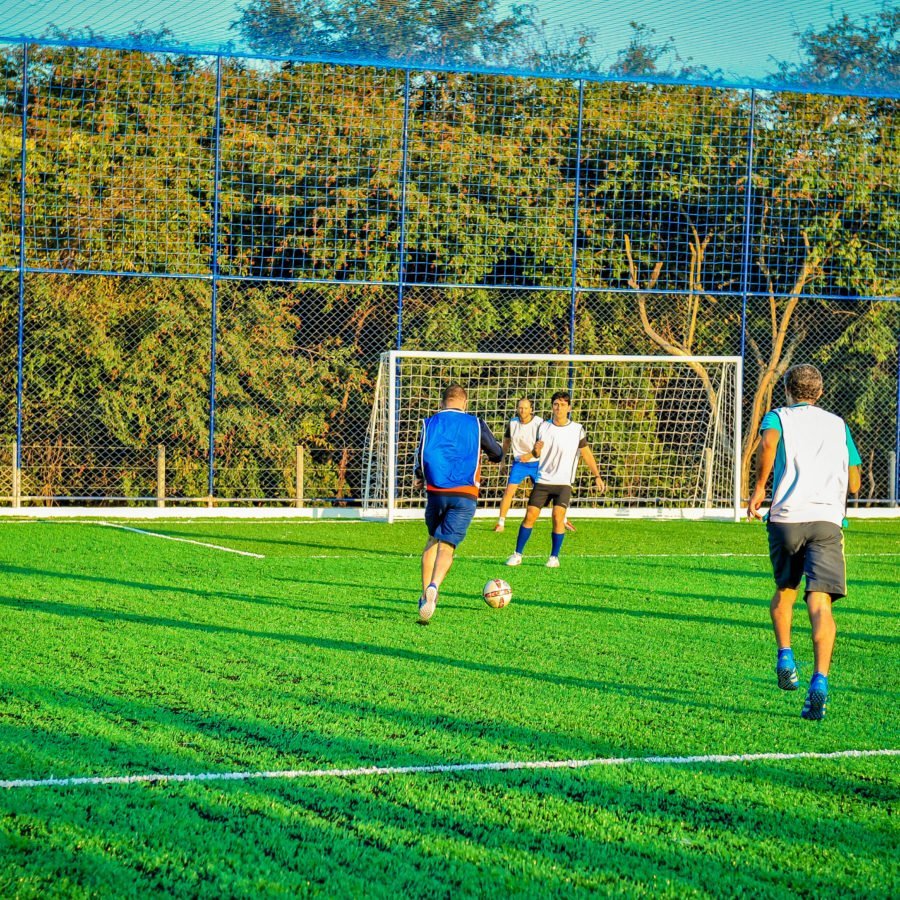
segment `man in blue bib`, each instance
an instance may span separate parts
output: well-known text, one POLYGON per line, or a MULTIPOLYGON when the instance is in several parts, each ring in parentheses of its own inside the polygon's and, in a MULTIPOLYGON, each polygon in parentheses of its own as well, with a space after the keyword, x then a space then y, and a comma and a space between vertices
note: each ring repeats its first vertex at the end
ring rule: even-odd
POLYGON ((468 400, 466 390, 457 384, 451 384, 443 391, 443 409, 423 422, 417 455, 415 474, 417 486, 425 485, 428 497, 425 514, 429 537, 422 555, 422 574, 423 592, 419 600, 419 621, 426 624, 434 614, 440 587, 452 564, 456 548, 464 538, 475 512, 480 484, 481 453, 485 453, 491 462, 500 462, 503 457, 502 447, 483 420, 466 412, 468 400))

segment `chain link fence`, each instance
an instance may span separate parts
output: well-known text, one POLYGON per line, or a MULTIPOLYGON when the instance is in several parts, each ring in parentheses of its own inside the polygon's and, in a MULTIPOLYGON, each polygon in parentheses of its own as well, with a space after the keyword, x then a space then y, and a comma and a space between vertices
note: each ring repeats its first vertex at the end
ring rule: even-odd
POLYGON ((894 100, 258 61, 84 48, 4 46, 0 59, 0 503, 49 504, 245 503, 355 505, 363 493, 366 434, 380 355, 389 348, 494 352, 744 355, 744 480, 763 412, 783 401, 779 377, 790 363, 813 361, 826 375, 825 407, 847 418, 864 459, 860 504, 884 504, 896 493, 900 359, 900 137, 894 100))

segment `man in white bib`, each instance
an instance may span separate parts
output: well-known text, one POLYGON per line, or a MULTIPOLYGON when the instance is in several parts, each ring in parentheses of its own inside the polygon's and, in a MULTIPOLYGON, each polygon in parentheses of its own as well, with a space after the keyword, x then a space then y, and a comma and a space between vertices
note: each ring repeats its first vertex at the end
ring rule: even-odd
POLYGON ((512 461, 507 484, 501 503, 500 510, 495 532, 503 532, 505 525, 505 519, 511 505, 512 500, 523 481, 530 480, 532 485, 536 482, 539 462, 531 453, 537 438, 537 430, 544 420, 540 417, 534 415, 531 399, 523 398, 517 401, 516 414, 508 423, 502 446, 504 457, 511 455, 512 461))
POLYGON ((772 498, 767 520, 770 554, 776 588, 771 603, 770 612, 778 648, 776 671, 779 688, 791 691, 798 689, 799 678, 791 646, 792 615, 801 579, 806 578, 805 598, 812 628, 815 669, 801 716, 814 721, 825 717, 828 691, 828 677, 836 633, 831 604, 846 595, 846 578, 842 528, 848 492, 859 491, 861 459, 844 420, 815 406, 823 393, 822 374, 812 365, 797 365, 787 371, 784 380, 787 405, 768 412, 761 423, 755 487, 748 505, 748 518, 763 518, 759 508, 765 500, 768 477, 774 471, 772 498))
POLYGON ((572 487, 579 460, 583 460, 594 477, 596 487, 601 493, 606 487, 581 425, 568 419, 572 401, 567 391, 557 391, 552 398, 552 420, 543 422, 537 431, 537 438, 532 451, 539 464, 536 482, 529 498, 525 518, 518 532, 516 550, 507 560, 507 566, 517 566, 521 564, 525 547, 542 508, 552 502, 551 553, 546 564, 548 568, 559 568, 559 556, 565 533, 566 512, 571 501, 572 487))

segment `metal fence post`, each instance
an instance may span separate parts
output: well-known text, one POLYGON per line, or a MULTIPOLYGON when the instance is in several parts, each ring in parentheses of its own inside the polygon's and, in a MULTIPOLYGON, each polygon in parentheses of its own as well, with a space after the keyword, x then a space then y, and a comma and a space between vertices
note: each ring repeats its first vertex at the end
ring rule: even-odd
POLYGON ((18 454, 18 443, 14 440, 12 443, 11 482, 11 503, 13 508, 18 508, 21 506, 20 475, 20 470, 17 464, 18 454))
POLYGON ((13 464, 13 506, 19 506, 21 502, 21 479, 23 420, 24 339, 26 239, 26 195, 28 82, 28 44, 23 44, 22 75, 23 79, 21 125, 20 190, 19 244, 17 331, 16 419, 16 434, 13 464))
MULTIPOLYGON (((584 90, 584 79, 579 80, 577 134, 575 191, 573 219, 571 282, 569 326, 570 330, 569 341, 569 354, 575 354, 575 348, 577 284, 578 239, 579 229, 582 152, 584 90)), ((572 374, 570 365, 569 387, 572 388, 572 374)))
MULTIPOLYGON (((740 395, 743 401, 743 379, 747 368, 746 349, 749 282, 750 275, 751 227, 755 141, 756 90, 750 89, 750 118, 747 135, 747 160, 745 180, 744 227, 742 242, 741 275, 741 295, 742 299, 740 340, 741 374, 740 395)), ((737 435, 738 445, 734 450, 742 465, 743 434, 737 435)))
POLYGON ((745 203, 744 208, 745 220, 742 244, 741 279, 742 307, 740 351, 741 358, 745 358, 746 343, 747 309, 749 286, 749 274, 750 258, 752 202, 755 142, 755 116, 756 90, 750 90, 750 119, 747 136, 747 162, 745 180, 745 203))
POLYGON ((404 104, 402 134, 401 178, 400 205, 400 229, 398 247, 399 264, 398 273, 398 293, 396 349, 402 349, 403 331, 403 306, 405 289, 406 267, 406 215, 408 171, 408 145, 410 101, 410 72, 408 68, 405 72, 404 91, 404 104))
POLYGON ((897 504, 897 490, 898 486, 895 476, 897 468, 897 459, 898 455, 895 451, 891 451, 887 454, 888 468, 888 502, 889 508, 896 508, 897 504))
POLYGON ((157 496, 156 505, 159 509, 165 507, 166 460, 166 452, 165 445, 161 444, 157 446, 157 496))
POLYGON ((303 504, 304 490, 304 449, 303 445, 297 445, 295 449, 295 493, 294 504, 295 508, 301 508, 303 504))
POLYGON ((218 247, 220 172, 220 123, 222 56, 216 56, 216 85, 214 131, 214 177, 211 268, 212 285, 211 298, 210 388, 209 423, 208 476, 208 490, 207 505, 212 507, 215 484, 215 446, 217 329, 218 273, 218 247))
POLYGON ((896 427, 894 455, 894 463, 889 477, 893 480, 893 490, 892 495, 895 500, 900 494, 900 341, 898 341, 897 350, 897 379, 896 412, 896 427))

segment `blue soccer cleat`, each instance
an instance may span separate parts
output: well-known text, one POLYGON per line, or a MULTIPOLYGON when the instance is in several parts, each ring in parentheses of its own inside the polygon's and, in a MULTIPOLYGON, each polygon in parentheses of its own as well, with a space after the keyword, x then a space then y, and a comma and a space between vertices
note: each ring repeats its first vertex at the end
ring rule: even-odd
POLYGON ((779 688, 785 691, 794 691, 798 690, 799 684, 799 679, 796 664, 792 652, 788 650, 779 651, 776 667, 776 672, 779 688))
POLYGON ((808 693, 801 713, 801 717, 806 720, 818 721, 824 719, 826 713, 827 699, 827 691, 810 689, 808 693))
POLYGON ((430 583, 419 600, 419 622, 423 624, 427 624, 435 612, 438 594, 438 588, 434 583, 430 583))
POLYGON ((801 714, 802 719, 816 721, 821 720, 825 717, 828 694, 828 687, 827 678, 820 673, 815 673, 810 683, 809 690, 801 714))

